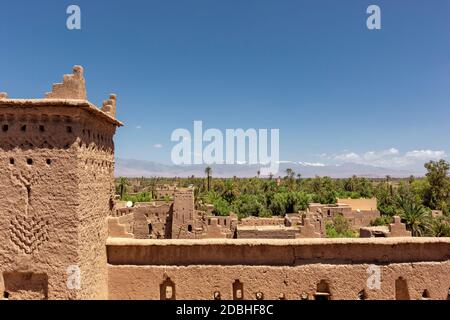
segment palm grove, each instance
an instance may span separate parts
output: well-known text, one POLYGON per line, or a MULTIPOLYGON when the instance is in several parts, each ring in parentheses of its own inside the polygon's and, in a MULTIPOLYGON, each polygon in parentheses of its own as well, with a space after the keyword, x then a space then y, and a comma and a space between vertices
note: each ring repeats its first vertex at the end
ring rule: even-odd
MULTIPOLYGON (((262 179, 257 171, 255 178, 213 178, 214 170, 210 167, 205 168, 205 177, 173 178, 149 178, 131 179, 119 178, 116 182, 116 190, 122 200, 129 200, 134 202, 151 201, 156 187, 165 184, 176 184, 181 187, 194 186, 196 207, 202 210, 206 204, 214 204, 213 214, 225 216, 233 212, 240 218, 252 216, 259 217, 282 216, 286 214, 306 210, 309 203, 335 204, 338 198, 365 198, 376 197, 381 217, 372 222, 373 225, 385 225, 393 221, 393 215, 399 215, 414 236, 450 236, 450 179, 449 174, 450 164, 444 160, 427 162, 425 166, 427 173, 422 178, 394 179, 388 176, 384 179, 370 179, 356 176, 346 179, 333 179, 329 177, 302 178, 301 174, 287 168, 284 178, 276 179, 272 176, 262 179), (439 217, 432 217, 432 210, 441 210, 444 214, 439 217)), ((356 236, 344 219, 337 217, 327 226, 327 236, 332 237, 347 237, 356 236)))

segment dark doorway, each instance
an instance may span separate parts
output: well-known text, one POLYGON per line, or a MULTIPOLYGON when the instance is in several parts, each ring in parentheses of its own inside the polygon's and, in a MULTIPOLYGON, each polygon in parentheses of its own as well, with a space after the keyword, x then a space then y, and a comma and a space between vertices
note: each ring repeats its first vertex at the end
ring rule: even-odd
POLYGON ((401 277, 399 277, 395 282, 395 296, 396 300, 410 300, 410 298, 406 280, 401 277))

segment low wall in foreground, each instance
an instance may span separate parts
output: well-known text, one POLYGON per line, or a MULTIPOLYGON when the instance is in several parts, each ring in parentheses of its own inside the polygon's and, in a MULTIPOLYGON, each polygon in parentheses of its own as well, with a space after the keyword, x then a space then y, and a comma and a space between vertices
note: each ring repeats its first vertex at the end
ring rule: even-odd
POLYGON ((142 240, 109 238, 107 244, 110 299, 215 299, 312 299, 316 298, 347 299, 448 299, 450 286, 450 238, 400 238, 344 239, 246 240, 235 239, 207 240, 142 240))

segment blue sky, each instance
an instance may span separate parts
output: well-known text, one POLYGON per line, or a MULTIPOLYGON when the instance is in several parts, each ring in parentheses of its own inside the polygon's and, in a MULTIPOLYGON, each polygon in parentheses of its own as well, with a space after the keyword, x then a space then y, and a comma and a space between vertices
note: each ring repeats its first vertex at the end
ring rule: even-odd
POLYGON ((172 145, 170 135, 175 128, 193 129, 193 120, 202 120, 205 128, 280 128, 280 156, 283 161, 299 161, 322 164, 352 162, 390 167, 417 166, 428 159, 446 157, 450 150, 449 142, 450 130, 450 0, 417 1, 311 0, 307 1, 265 0, 218 0, 102 1, 49 1, 1 0, 0 21, 0 91, 6 91, 12 98, 41 97, 76 64, 84 65, 89 99, 97 105, 112 92, 118 93, 118 118, 127 125, 119 129, 116 138, 116 156, 123 158, 143 159, 169 163, 172 145), (66 27, 66 7, 71 4, 80 5, 82 15, 82 30, 69 31, 66 27), (371 4, 380 5, 382 15, 382 30, 369 31, 366 26, 366 9, 371 4))

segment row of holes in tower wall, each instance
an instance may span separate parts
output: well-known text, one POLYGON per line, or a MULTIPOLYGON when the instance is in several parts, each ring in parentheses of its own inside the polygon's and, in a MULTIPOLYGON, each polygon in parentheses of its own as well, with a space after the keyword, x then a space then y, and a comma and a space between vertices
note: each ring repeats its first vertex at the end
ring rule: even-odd
MULTIPOLYGON (((107 161, 85 160, 85 165, 86 169, 93 169, 98 168, 103 169, 101 168, 108 169, 113 169, 113 162, 107 161)), ((9 158, 9 165, 15 165, 20 161, 24 161, 27 165, 31 166, 37 164, 37 162, 32 158, 17 159, 13 157, 9 158)), ((45 163, 48 165, 52 165, 52 159, 45 159, 45 163)))
MULTIPOLYGON (((12 165, 16 165, 17 163, 17 161, 19 161, 23 160, 27 165, 31 166, 35 164, 35 160, 31 159, 33 158, 20 159, 12 158, 13 157, 9 158, 9 164, 12 165)), ((46 159, 45 162, 47 165, 51 165, 52 163, 52 159, 46 159)))
MULTIPOLYGON (((82 129, 83 136, 89 139, 100 142, 113 144, 112 137, 107 137, 102 133, 97 133, 93 132, 89 129, 82 129)), ((38 125, 18 124, 19 132, 38 132, 42 133, 47 131, 47 127, 42 124, 38 125)), ((14 129, 14 124, 1 124, 1 132, 6 133, 14 129)), ((74 129, 71 125, 64 125, 64 131, 67 133, 73 133, 74 129)))

